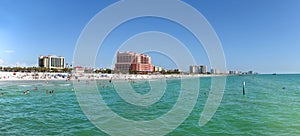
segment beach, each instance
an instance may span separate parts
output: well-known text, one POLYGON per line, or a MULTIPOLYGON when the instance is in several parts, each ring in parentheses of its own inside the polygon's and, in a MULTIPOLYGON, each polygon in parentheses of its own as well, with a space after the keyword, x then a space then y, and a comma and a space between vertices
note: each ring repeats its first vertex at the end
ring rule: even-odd
POLYGON ((0 81, 36 81, 40 80, 44 81, 59 80, 111 80, 109 79, 116 80, 142 80, 157 79, 178 78, 193 78, 204 77, 221 76, 225 76, 223 75, 216 75, 196 74, 170 74, 166 75, 158 74, 145 75, 131 74, 109 74, 83 73, 76 73, 72 74, 66 73, 54 73, 34 72, 0 72, 0 81))

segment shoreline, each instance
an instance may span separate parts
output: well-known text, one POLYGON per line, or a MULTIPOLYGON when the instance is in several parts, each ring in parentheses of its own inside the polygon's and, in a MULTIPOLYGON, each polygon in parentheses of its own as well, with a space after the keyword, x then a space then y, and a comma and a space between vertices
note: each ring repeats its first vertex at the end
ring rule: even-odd
POLYGON ((189 78, 210 77, 223 76, 227 76, 229 75, 221 74, 210 75, 202 74, 178 74, 158 75, 148 75, 128 74, 95 74, 85 73, 75 74, 71 75, 67 73, 41 73, 43 72, 31 73, 11 72, 0 72, 0 81, 7 82, 12 81, 66 81, 87 80, 149 80, 164 79, 168 79, 189 78))

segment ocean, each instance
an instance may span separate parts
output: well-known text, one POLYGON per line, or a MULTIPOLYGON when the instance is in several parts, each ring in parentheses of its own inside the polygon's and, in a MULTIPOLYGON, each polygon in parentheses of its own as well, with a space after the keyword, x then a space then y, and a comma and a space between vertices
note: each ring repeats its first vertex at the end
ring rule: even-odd
MULTIPOLYGON (((200 127, 198 123, 206 101, 210 93, 211 77, 201 77, 199 82, 200 86, 198 98, 191 112, 185 120, 177 127, 167 135, 173 136, 182 135, 194 136, 203 135, 290 135, 300 135, 300 75, 256 75, 234 76, 227 76, 226 85, 222 100, 217 110, 211 120, 205 125, 200 127), (245 95, 242 94, 244 80, 246 82, 245 95)), ((0 135, 109 135, 100 129, 88 119, 79 105, 73 85, 73 81, 50 81, 47 83, 44 81, 14 81, 12 82, 0 81, 0 93, 5 93, 0 98, 0 135), (30 94, 24 95, 24 90, 29 90, 30 94), (36 86, 39 90, 33 90, 36 86), (55 93, 50 93, 53 89, 55 93)), ((149 106, 136 106, 123 100, 117 93, 113 84, 106 80, 97 81, 97 85, 100 97, 104 100, 107 106, 117 115, 136 122, 143 121, 150 121, 160 117, 168 113, 174 106, 179 99, 181 84, 181 79, 167 79, 164 95, 156 102, 149 106)), ((142 95, 147 93, 152 89, 148 81, 141 80, 130 83, 133 89, 138 93, 142 95)), ((118 131, 117 135, 126 135, 125 131, 118 124, 114 124, 118 131)), ((90 82, 80 81, 88 86, 90 82)), ((86 93, 90 91, 87 86, 86 93)), ((99 115, 106 113, 100 111, 99 115)), ((138 131, 148 130, 145 128, 138 131)), ((141 133, 136 135, 142 135, 141 133)))

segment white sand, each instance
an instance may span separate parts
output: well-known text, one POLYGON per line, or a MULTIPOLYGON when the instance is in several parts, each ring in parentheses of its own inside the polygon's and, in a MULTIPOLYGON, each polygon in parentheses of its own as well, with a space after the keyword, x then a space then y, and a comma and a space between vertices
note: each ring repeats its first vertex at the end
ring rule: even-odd
POLYGON ((193 78, 202 77, 221 76, 219 75, 206 75, 200 74, 182 75, 178 74, 162 75, 142 75, 122 74, 87 74, 79 73, 75 74, 69 79, 68 78, 69 74, 67 73, 40 73, 42 72, 36 73, 38 72, 34 73, 8 72, 0 72, 0 81, 13 81, 28 80, 32 81, 36 80, 111 80, 109 79, 118 80, 146 80, 150 79, 179 78, 193 78))

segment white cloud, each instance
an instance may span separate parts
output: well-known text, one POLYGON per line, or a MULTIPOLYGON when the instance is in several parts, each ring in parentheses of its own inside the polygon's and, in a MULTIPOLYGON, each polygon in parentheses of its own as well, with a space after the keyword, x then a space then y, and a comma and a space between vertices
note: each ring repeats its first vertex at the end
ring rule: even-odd
POLYGON ((13 53, 16 51, 12 50, 5 50, 5 53, 10 53, 8 54, 13 53))

